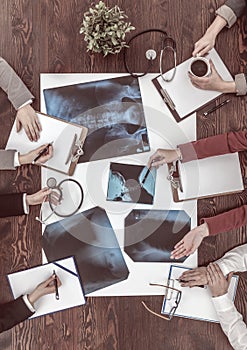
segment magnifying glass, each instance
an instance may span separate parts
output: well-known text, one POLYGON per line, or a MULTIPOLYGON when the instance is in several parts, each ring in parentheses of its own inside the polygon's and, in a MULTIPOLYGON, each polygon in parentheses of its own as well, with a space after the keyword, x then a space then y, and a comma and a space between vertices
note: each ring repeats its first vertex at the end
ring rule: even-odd
POLYGON ((48 196, 48 201, 51 211, 51 213, 42 221, 42 207, 41 205, 40 215, 35 219, 44 224, 46 224, 46 221, 54 214, 60 217, 68 217, 74 215, 80 208, 82 204, 84 196, 83 190, 79 182, 73 179, 65 179, 58 183, 54 177, 50 177, 47 181, 47 186, 50 190, 51 188, 51 192, 48 196))

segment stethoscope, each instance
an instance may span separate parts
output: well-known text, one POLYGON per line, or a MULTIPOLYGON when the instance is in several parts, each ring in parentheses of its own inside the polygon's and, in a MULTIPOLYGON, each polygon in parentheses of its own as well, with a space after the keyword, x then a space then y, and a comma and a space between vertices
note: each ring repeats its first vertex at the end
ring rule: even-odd
POLYGON ((45 225, 46 225, 46 221, 54 214, 55 214, 60 217, 68 217, 74 215, 80 208, 82 204, 84 196, 83 190, 79 182, 73 179, 65 179, 57 183, 57 181, 54 177, 50 177, 47 181, 46 184, 48 188, 52 190, 50 194, 48 196, 48 200, 51 211, 51 213, 44 219, 42 219, 42 207, 43 203, 42 203, 39 217, 36 217, 36 220, 45 225), (80 199, 78 203, 75 207, 71 208, 70 212, 61 214, 57 208, 59 208, 59 204, 62 201, 63 197, 63 185, 67 184, 69 183, 73 183, 77 188, 78 193, 80 193, 80 199), (54 205, 53 202, 54 192, 56 195, 56 201, 58 204, 54 205))
POLYGON ((161 49, 159 61, 159 71, 162 78, 165 82, 169 82, 172 81, 175 76, 177 64, 176 49, 176 45, 175 40, 168 36, 166 32, 160 29, 149 29, 140 32, 133 36, 127 43, 127 47, 124 48, 124 64, 127 71, 130 75, 136 78, 142 77, 146 75, 146 74, 150 72, 157 55, 156 51, 153 49, 148 49, 145 54, 145 58, 148 60, 148 64, 147 68, 145 72, 140 74, 133 73, 129 68, 126 57, 128 48, 130 47, 130 45, 135 39, 144 34, 152 32, 157 32, 162 34, 163 36, 161 44, 161 49), (162 66, 162 62, 164 53, 167 50, 171 50, 173 53, 173 58, 174 62, 173 67, 173 71, 171 76, 169 79, 164 77, 164 74, 162 66))

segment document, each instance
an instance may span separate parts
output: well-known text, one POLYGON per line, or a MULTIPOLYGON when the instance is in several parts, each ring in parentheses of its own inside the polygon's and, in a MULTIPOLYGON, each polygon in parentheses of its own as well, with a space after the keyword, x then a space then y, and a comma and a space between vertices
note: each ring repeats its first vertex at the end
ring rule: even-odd
POLYGON ((55 272, 62 284, 59 288, 59 300, 56 300, 55 293, 43 296, 34 305, 36 312, 29 318, 33 318, 77 306, 84 305, 86 301, 78 272, 73 256, 65 259, 59 260, 46 264, 25 270, 18 272, 12 273, 7 276, 15 299, 22 295, 28 294, 34 290, 36 286, 47 279, 55 272))
MULTIPOLYGON (((189 318, 219 323, 218 317, 213 304, 212 299, 211 293, 208 287, 203 288, 199 287, 195 287, 191 288, 187 287, 181 287, 179 282, 175 280, 180 277, 183 272, 190 269, 182 266, 171 265, 168 277, 168 283, 174 282, 174 287, 182 291, 181 299, 177 309, 175 312, 174 316, 189 318)), ((169 312, 174 305, 175 294, 169 292, 163 302, 161 313, 164 314, 169 314, 169 312)), ((234 302, 238 281, 238 276, 234 275, 231 280, 230 287, 229 285, 228 293, 234 302)))
MULTIPOLYGON (((170 82, 165 82, 160 75, 152 81, 156 87, 161 95, 162 96, 160 89, 163 89, 167 93, 170 100, 174 109, 170 109, 171 112, 176 120, 179 121, 195 112, 197 110, 218 97, 223 93, 216 91, 212 91, 202 90, 197 88, 193 86, 188 75, 190 65, 193 58, 191 58, 178 65, 174 79, 170 82)), ((232 77, 226 66, 214 48, 205 57, 212 60, 214 64, 217 71, 223 80, 229 81, 233 81, 232 77)), ((170 72, 167 72, 167 76, 169 76, 170 72)))
POLYGON ((6 146, 6 149, 14 149, 23 154, 28 152, 44 144, 53 142, 53 148, 54 150, 52 158, 46 162, 44 166, 66 174, 72 175, 75 169, 75 166, 78 160, 73 161, 73 145, 76 149, 76 144, 83 144, 87 134, 87 128, 82 126, 66 122, 54 117, 46 115, 41 113, 37 113, 42 129, 39 140, 34 143, 29 140, 23 128, 18 134, 16 131, 16 127, 15 122, 11 131, 9 139, 6 146))
POLYGON ((178 200, 185 200, 225 194, 242 191, 244 189, 238 153, 233 153, 217 156, 216 156, 184 163, 178 162, 181 185, 183 192, 178 189, 178 200))

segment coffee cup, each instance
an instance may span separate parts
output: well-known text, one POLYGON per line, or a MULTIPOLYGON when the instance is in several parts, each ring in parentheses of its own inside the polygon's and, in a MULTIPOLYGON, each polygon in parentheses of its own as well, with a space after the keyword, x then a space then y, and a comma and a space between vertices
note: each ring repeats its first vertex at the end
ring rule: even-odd
POLYGON ((190 65, 189 70, 192 75, 198 77, 206 77, 211 74, 210 64, 209 60, 204 57, 201 57, 199 56, 192 59, 190 65))

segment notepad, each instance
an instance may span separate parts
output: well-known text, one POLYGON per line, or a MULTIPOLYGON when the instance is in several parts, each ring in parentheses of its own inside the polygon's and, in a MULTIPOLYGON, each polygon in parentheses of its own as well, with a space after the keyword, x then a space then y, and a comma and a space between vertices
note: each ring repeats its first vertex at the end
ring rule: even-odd
POLYGON ((37 115, 42 127, 39 140, 36 142, 31 142, 28 138, 23 128, 18 134, 16 131, 16 122, 13 126, 5 149, 14 149, 23 154, 24 154, 44 144, 53 142, 53 157, 42 166, 44 166, 66 174, 72 175, 75 169, 78 159, 73 158, 73 145, 76 147, 75 143, 83 145, 87 134, 87 129, 83 126, 66 122, 60 119, 47 115, 38 112, 37 115))
POLYGON ((43 296, 34 304, 36 311, 30 318, 34 318, 40 316, 50 313, 59 311, 73 307, 83 305, 86 303, 82 286, 76 265, 73 256, 65 259, 60 260, 25 270, 7 275, 14 298, 17 298, 22 295, 28 294, 34 290, 37 285, 50 277, 54 271, 59 278, 62 284, 59 288, 59 301, 55 297, 55 293, 43 296))
MULTIPOLYGON (((162 98, 164 99, 164 95, 162 94, 162 90, 165 91, 175 107, 174 109, 170 108, 168 103, 167 105, 174 117, 178 122, 187 117, 206 104, 220 96, 223 93, 216 91, 211 91, 199 89, 193 86, 188 75, 190 65, 193 58, 191 58, 178 65, 174 79, 170 82, 165 82, 160 75, 152 81, 154 84, 162 98)), ((212 59, 217 71, 224 81, 233 81, 232 77, 226 66, 214 48, 205 57, 209 59, 212 59)), ((165 74, 163 76, 171 74, 171 70, 165 74)))
POLYGON ((181 184, 181 188, 175 189, 172 186, 173 194, 173 198, 175 202, 192 199, 201 198, 232 193, 236 192, 240 192, 244 189, 238 153, 233 153, 229 154, 221 155, 183 163, 177 162, 179 178, 181 184))
MULTIPOLYGON (((212 299, 211 293, 208 287, 203 288, 195 287, 191 288, 187 287, 181 287, 179 282, 175 280, 180 277, 183 272, 190 269, 183 266, 171 265, 168 277, 168 281, 173 279, 174 283, 174 287, 182 291, 181 300, 176 311, 175 312, 174 316, 189 318, 206 321, 215 322, 219 323, 219 320, 213 304, 212 299)), ((238 281, 238 276, 234 275, 231 280, 230 285, 228 291, 230 297, 234 302, 238 281)), ((169 301, 167 296, 167 300, 165 297, 164 299, 161 312, 163 314, 168 314, 174 303, 172 296, 169 301)), ((169 297, 171 296, 169 293, 169 297)))

